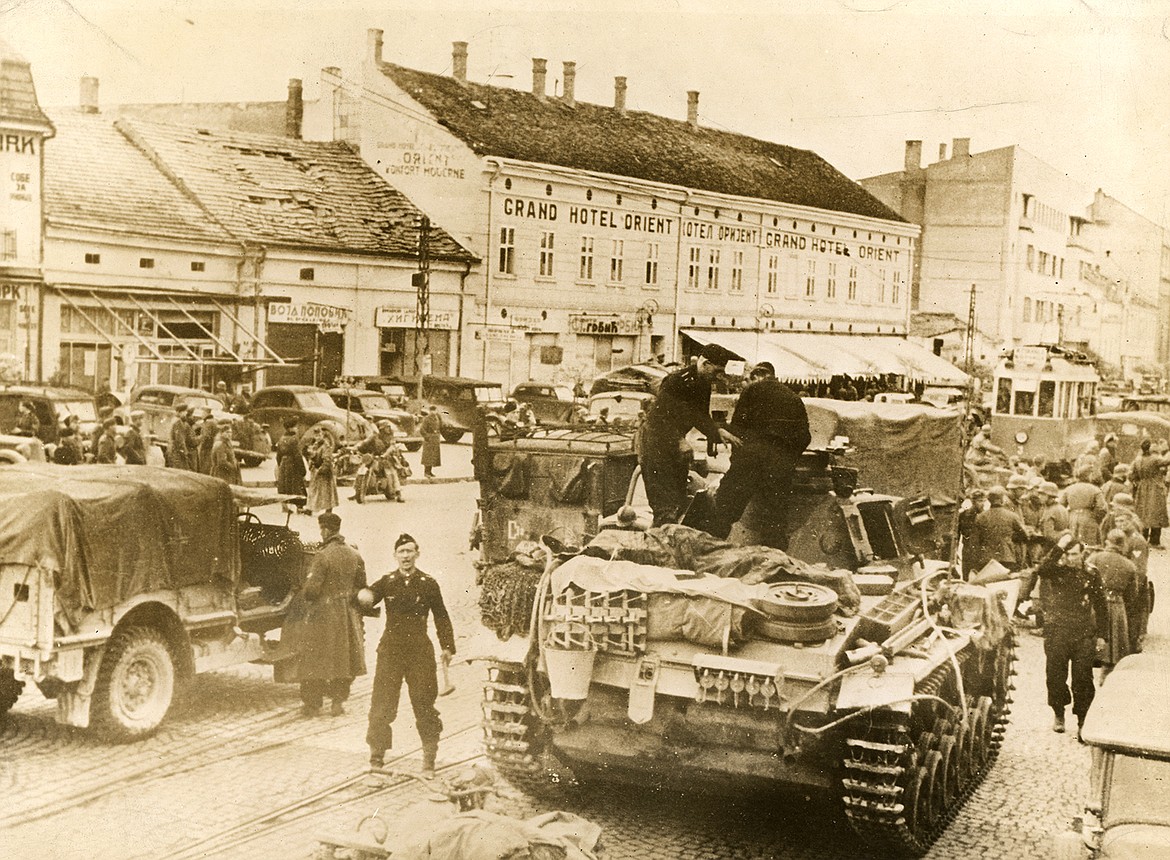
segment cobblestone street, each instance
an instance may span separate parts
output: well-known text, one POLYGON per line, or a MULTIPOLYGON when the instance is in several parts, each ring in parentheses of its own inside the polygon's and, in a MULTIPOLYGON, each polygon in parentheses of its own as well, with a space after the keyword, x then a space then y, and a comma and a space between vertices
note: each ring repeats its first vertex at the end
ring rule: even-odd
MULTIPOLYGON (((53 720, 53 705, 30 687, 0 728, 0 781, 6 801, 0 815, 6 856, 48 860, 156 858, 311 857, 320 832, 352 830, 361 818, 376 811, 394 828, 407 809, 428 803, 429 791, 417 780, 393 781, 380 791, 364 787, 365 723, 371 676, 359 678, 344 716, 301 719, 296 686, 273 684, 268 667, 251 666, 197 677, 190 692, 156 736, 134 745, 110 745, 84 731, 59 727, 53 720)), ((563 798, 560 805, 601 825, 606 858, 852 858, 866 855, 831 807, 816 799, 784 797, 753 801, 599 786, 563 798)), ((1054 735, 1044 701, 1041 640, 1029 631, 1019 631, 1017 686, 1011 724, 997 764, 928 856, 939 859, 1048 857, 1051 837, 1078 808, 1088 773, 1089 753, 1071 734, 1054 735)), ((342 502, 343 534, 360 545, 372 576, 389 568, 392 536, 406 530, 418 537, 424 551, 419 565, 440 580, 461 643, 478 629, 473 557, 466 546, 476 484, 465 481, 408 485, 407 504, 342 502)), ((439 761, 441 770, 482 759, 479 701, 483 667, 461 663, 452 669, 457 692, 438 701, 446 728, 439 761)), ((388 768, 417 773, 420 752, 407 707, 396 725, 400 745, 388 768)), ((494 806, 523 817, 547 808, 503 786, 494 806)), ((467 474, 467 446, 445 446, 446 477, 467 474)), ((381 619, 367 620, 367 655, 371 671, 381 619)), ((1152 620, 1152 647, 1162 647, 1167 626, 1161 612, 1152 620)), ((1154 555, 1151 573, 1159 587, 1166 581, 1166 554, 1154 555)), ((316 539, 316 522, 303 518, 294 521, 308 539, 316 539)))

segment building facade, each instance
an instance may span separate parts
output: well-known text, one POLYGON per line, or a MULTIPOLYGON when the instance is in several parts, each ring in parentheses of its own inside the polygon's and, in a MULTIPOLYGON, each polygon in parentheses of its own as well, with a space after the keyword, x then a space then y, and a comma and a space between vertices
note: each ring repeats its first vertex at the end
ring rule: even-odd
POLYGON ((915 249, 911 288, 913 312, 968 318, 972 286, 975 290, 975 324, 982 353, 975 359, 993 364, 997 350, 1029 343, 1059 343, 1090 350, 1131 377, 1144 365, 1159 361, 1157 329, 1162 244, 1156 227, 1107 196, 1091 190, 1017 146, 972 154, 969 139, 955 139, 949 159, 942 145, 938 161, 922 167, 922 141, 907 141, 903 170, 861 180, 861 185, 908 219, 922 226, 921 239, 915 249))
POLYGON ((42 228, 44 160, 45 144, 55 133, 54 126, 39 105, 29 64, 0 40, 0 375, 12 380, 31 377, 34 372, 39 321, 37 312, 43 284, 42 228))
POLYGON ((54 114, 61 132, 48 150, 46 164, 45 291, 38 310, 41 334, 33 376, 89 390, 127 390, 137 384, 162 383, 209 387, 218 380, 251 386, 288 382, 327 384, 339 376, 386 374, 409 378, 417 362, 444 373, 458 365, 457 327, 462 285, 476 259, 437 226, 424 231, 424 214, 382 180, 345 144, 309 143, 291 138, 156 123, 102 114, 96 105, 96 81, 83 86, 83 107, 54 114), (425 270, 431 331, 416 338, 419 271, 425 270))
MULTIPOLYGON (((846 353, 822 338, 867 335, 904 339, 908 331, 910 275, 918 229, 812 153, 700 126, 697 93, 689 93, 685 121, 626 109, 626 79, 615 78, 614 103, 604 107, 575 100, 576 65, 565 62, 562 95, 548 95, 546 61, 535 59, 530 92, 469 82, 466 43, 455 43, 450 77, 413 70, 382 60, 382 32, 374 30, 358 71, 323 70, 320 99, 304 105, 304 134, 307 139, 349 141, 378 173, 413 199, 485 263, 469 280, 462 315, 462 372, 510 385, 527 379, 570 384, 615 367, 656 358, 680 359, 708 340, 734 337, 742 355, 744 343, 767 344, 790 334, 791 356, 776 345, 765 352, 802 372, 831 369, 825 356, 846 353)), ((745 358, 763 358, 762 347, 745 358)))

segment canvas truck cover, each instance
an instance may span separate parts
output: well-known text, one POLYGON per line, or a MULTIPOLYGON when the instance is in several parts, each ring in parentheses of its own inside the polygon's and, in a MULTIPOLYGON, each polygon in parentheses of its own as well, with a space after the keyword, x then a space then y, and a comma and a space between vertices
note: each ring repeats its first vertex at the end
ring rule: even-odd
POLYGON ((961 496, 960 485, 964 452, 962 445, 962 414, 956 410, 917 404, 881 404, 864 401, 845 401, 817 398, 804 398, 812 437, 811 447, 825 446, 836 436, 848 436, 851 451, 838 462, 845 466, 859 469, 860 485, 873 488, 879 492, 909 498, 928 496, 935 503, 958 500, 961 496))
POLYGON ((105 609, 140 593, 220 581, 236 584, 240 571, 235 512, 229 485, 217 479, 187 471, 137 466, 62 466, 29 463, 0 467, 0 563, 47 567, 59 571, 57 606, 72 618, 76 612, 105 609))

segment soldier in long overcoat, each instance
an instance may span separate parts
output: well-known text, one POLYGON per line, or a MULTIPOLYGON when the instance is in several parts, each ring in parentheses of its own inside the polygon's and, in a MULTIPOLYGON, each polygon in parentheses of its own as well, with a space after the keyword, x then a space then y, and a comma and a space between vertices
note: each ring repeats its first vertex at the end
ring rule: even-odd
POLYGON ((305 497, 306 493, 305 477, 306 473, 306 465, 300 449, 297 433, 297 421, 291 418, 284 423, 285 434, 278 442, 275 455, 277 470, 277 491, 282 494, 305 497))
POLYGON ((214 437, 210 453, 209 474, 229 483, 238 485, 242 483, 240 469, 232 443, 231 428, 227 425, 209 424, 214 437))
POLYGON ((1160 546, 1161 529, 1170 526, 1170 517, 1167 510, 1167 487, 1165 477, 1167 467, 1170 463, 1170 458, 1151 453, 1151 444, 1148 438, 1141 442, 1140 453, 1132 464, 1130 477, 1134 486, 1135 506, 1137 515, 1145 527, 1144 535, 1152 548, 1160 546))
POLYGON ((318 518, 323 544, 311 561, 305 583, 290 612, 282 633, 282 652, 294 654, 295 668, 293 677, 299 680, 304 716, 315 716, 319 711, 326 696, 332 700, 331 713, 336 716, 344 713, 343 703, 347 700, 353 679, 366 673, 363 626, 356 599, 357 592, 366 586, 364 562, 357 550, 347 544, 340 533, 341 519, 334 513, 323 513, 318 518))
POLYGON ((182 403, 176 406, 176 416, 171 427, 168 452, 169 465, 174 468, 192 471, 197 471, 193 456, 194 441, 192 428, 188 418, 189 412, 187 405, 182 403))
POLYGON ((430 406, 419 426, 419 432, 423 440, 421 452, 421 463, 424 468, 424 477, 434 477, 433 468, 441 465, 441 429, 442 423, 440 415, 434 406, 430 406))

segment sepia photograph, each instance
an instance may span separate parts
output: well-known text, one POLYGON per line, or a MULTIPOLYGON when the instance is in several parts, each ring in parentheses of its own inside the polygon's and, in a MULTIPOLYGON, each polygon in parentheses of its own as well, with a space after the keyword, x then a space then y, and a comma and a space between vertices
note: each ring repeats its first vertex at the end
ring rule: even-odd
POLYGON ((1170 274, 1170 0, 643 0, 0 0, 0 854, 31 860, 855 860, 1170 860, 1170 615, 1156 595, 1170 584, 1170 274))

